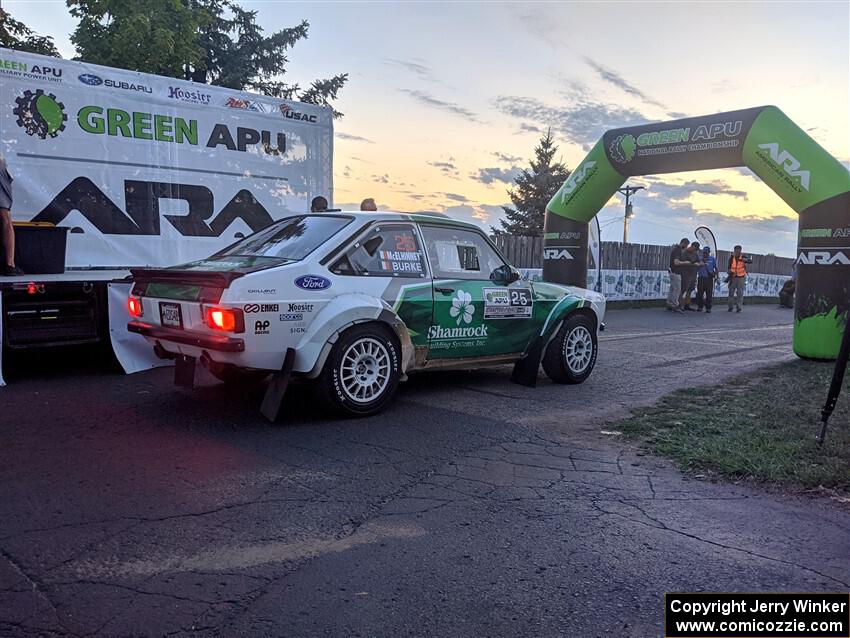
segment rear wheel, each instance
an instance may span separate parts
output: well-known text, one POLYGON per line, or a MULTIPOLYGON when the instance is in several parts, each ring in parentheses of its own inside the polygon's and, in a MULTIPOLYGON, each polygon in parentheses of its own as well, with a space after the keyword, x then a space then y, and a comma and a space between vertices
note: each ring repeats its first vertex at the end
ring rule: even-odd
POLYGON ((590 375, 594 367, 597 355, 597 338, 595 328, 592 321, 588 317, 578 314, 573 314, 567 318, 554 338, 548 345, 542 363, 544 371, 549 378, 556 383, 571 384, 583 383, 590 375))
POLYGON ((395 342, 387 330, 377 324, 365 324, 351 328, 343 333, 333 347, 319 379, 320 392, 336 412, 350 416, 366 416, 378 413, 384 408, 394 394, 400 378, 400 360, 395 342))

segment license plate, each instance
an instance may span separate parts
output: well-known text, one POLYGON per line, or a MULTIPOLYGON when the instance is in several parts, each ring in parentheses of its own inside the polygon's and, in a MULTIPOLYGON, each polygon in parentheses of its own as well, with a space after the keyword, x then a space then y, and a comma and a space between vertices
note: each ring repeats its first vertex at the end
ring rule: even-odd
POLYGON ((170 327, 183 329, 183 324, 180 304, 172 303, 160 302, 159 306, 160 310, 161 325, 170 327))

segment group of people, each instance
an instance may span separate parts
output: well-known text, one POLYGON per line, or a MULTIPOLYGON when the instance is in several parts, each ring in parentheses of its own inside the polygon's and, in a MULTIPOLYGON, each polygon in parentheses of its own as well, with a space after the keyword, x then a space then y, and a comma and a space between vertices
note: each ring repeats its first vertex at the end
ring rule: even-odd
MULTIPOLYGON (((315 196, 311 202, 310 212, 314 213, 321 212, 329 212, 329 204, 327 199, 322 196, 315 196)), ((378 210, 376 202, 373 198, 365 198, 360 205, 360 210, 363 211, 375 212, 378 210)))
MULTIPOLYGON (((671 251, 669 264, 670 276, 670 288, 667 299, 667 310, 680 313, 696 310, 711 313, 715 280, 719 275, 718 264, 709 246, 700 247, 699 242, 683 238, 678 244, 674 244, 671 251), (694 290, 696 290, 696 309, 691 306, 694 290)), ((727 266, 728 296, 728 312, 742 312, 743 298, 749 260, 742 253, 742 245, 736 245, 727 266)))

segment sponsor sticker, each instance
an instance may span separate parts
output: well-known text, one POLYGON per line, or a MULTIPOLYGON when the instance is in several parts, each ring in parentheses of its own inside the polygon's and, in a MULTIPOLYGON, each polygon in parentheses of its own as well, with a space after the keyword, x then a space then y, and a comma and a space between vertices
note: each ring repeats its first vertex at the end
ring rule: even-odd
POLYGON ((266 335, 270 334, 269 327, 270 329, 270 321, 266 320, 255 320, 255 326, 254 335, 266 335))
POLYGON ((292 313, 312 313, 314 308, 314 303, 304 303, 296 302, 294 303, 289 303, 288 305, 287 312, 292 313))
POLYGON ((246 314, 260 313, 271 312, 279 312, 279 304, 246 304, 243 309, 246 314))
POLYGON ((484 304, 484 319, 505 319, 528 318, 532 317, 533 304, 532 291, 527 288, 483 288, 484 304))
POLYGON ((324 290, 330 288, 332 284, 330 280, 324 277, 315 275, 305 275, 299 277, 294 280, 294 285, 301 289, 311 291, 324 290))
POLYGON ((304 317, 304 313, 299 313, 284 313, 279 315, 279 320, 283 322, 296 322, 303 321, 304 317))

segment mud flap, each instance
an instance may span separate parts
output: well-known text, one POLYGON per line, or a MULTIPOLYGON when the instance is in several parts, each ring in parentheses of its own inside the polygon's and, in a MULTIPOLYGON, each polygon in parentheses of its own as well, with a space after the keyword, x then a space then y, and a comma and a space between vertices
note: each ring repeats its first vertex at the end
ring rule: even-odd
POLYGON ((536 387, 539 368, 541 362, 546 341, 543 337, 539 337, 527 351, 525 356, 515 363, 511 377, 511 381, 517 384, 529 387, 536 387))
POLYGON ((272 376, 262 402, 260 410, 261 414, 271 422, 276 422, 279 416, 280 411, 285 393, 289 383, 294 362, 295 352, 294 348, 287 348, 284 358, 282 368, 272 376))
POLYGON ((191 389, 194 385, 196 358, 183 355, 178 355, 175 360, 175 369, 174 382, 175 386, 183 387, 191 389))

